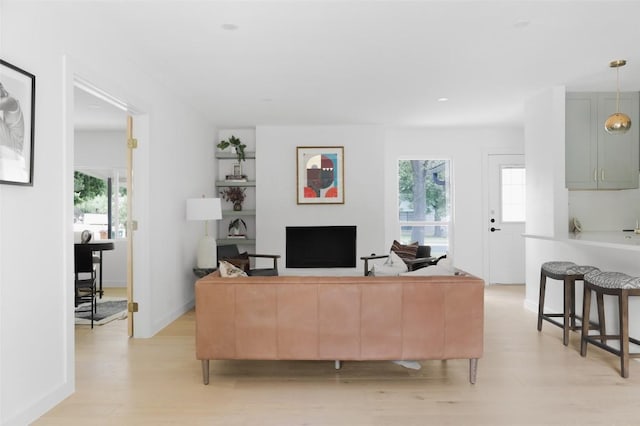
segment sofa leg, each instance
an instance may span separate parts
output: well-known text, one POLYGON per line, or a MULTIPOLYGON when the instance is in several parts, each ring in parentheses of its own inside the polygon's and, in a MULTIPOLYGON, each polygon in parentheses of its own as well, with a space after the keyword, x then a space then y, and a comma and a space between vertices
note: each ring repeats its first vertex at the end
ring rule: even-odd
POLYGON ((475 384, 476 382, 478 358, 471 358, 469 361, 469 380, 471 384, 475 384))
POLYGON ((334 365, 336 370, 339 370, 341 367, 341 361, 339 360, 335 360, 335 364, 334 365))
POLYGON ((209 383, 209 360, 202 360, 201 363, 202 363, 202 367, 203 381, 204 385, 208 385, 209 383))

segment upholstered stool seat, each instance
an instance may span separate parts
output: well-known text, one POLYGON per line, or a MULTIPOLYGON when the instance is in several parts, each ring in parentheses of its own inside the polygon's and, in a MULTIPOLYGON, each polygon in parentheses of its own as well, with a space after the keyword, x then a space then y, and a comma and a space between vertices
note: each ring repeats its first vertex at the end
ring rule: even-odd
MULTIPOLYGON (((568 346, 569 338, 569 331, 580 328, 576 325, 576 319, 582 321, 582 316, 576 314, 575 305, 575 282, 579 280, 583 280, 585 274, 594 271, 600 271, 596 267, 585 265, 578 265, 574 262, 562 261, 550 261, 542 264, 540 278, 540 289, 538 309, 538 319, 537 328, 540 332, 542 328, 542 321, 545 320, 563 329, 563 344, 568 346), (546 284, 547 278, 558 280, 563 282, 563 313, 548 313, 544 311, 546 284), (556 320, 556 318, 563 317, 562 322, 556 320)), ((599 304, 599 313, 602 312, 601 304, 599 304)), ((598 326, 595 324, 591 324, 589 328, 598 326)), ((600 303, 602 298, 598 298, 600 303)), ((587 319, 586 323, 590 324, 587 319)))
POLYGON ((640 341, 629 336, 628 303, 629 296, 640 296, 640 278, 617 272, 592 271, 584 275, 584 288, 583 311, 584 316, 588 318, 590 306, 591 295, 593 291, 600 299, 604 295, 611 295, 617 297, 619 313, 619 330, 617 335, 607 335, 604 320, 604 314, 600 319, 600 335, 589 335, 589 328, 583 325, 581 339, 581 355, 586 357, 587 344, 591 343, 620 357, 621 367, 620 375, 625 378, 629 377, 629 358, 640 358, 640 353, 629 353, 629 342, 640 345, 640 341), (606 344, 608 340, 614 340, 619 342, 619 349, 606 344))

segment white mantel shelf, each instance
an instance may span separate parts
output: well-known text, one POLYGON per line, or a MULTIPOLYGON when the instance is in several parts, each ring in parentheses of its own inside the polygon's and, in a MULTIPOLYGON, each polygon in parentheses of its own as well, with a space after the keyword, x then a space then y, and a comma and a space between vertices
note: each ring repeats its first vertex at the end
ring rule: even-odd
POLYGON ((640 234, 636 234, 632 232, 613 231, 609 232, 604 231, 598 232, 569 233, 567 237, 563 238, 556 238, 545 236, 526 234, 522 235, 526 238, 531 238, 558 241, 564 241, 571 244, 597 246, 595 247, 618 249, 636 251, 640 251, 640 234))

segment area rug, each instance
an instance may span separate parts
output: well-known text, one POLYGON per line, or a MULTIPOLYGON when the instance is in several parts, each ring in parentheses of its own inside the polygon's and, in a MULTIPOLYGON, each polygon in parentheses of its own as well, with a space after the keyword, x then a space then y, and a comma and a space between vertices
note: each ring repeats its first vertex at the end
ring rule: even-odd
MULTIPOLYGON (((103 297, 102 299, 98 298, 97 301, 97 311, 94 315, 94 325, 104 325, 112 321, 127 318, 127 300, 122 298, 113 298, 103 297)), ((76 307, 75 318, 75 324, 82 324, 91 325, 91 320, 90 303, 85 303, 76 307)))

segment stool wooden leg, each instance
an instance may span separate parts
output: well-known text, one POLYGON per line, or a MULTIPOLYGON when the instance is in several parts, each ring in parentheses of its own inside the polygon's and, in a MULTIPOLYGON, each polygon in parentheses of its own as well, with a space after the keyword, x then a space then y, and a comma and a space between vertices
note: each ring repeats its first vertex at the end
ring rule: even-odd
POLYGON ((598 327, 600 335, 602 336, 600 340, 602 344, 606 343, 605 335, 606 335, 605 315, 604 312, 604 295, 598 291, 596 294, 597 303, 598 317, 598 327))
POLYGON ((569 278, 565 278, 563 282, 563 291, 564 289, 563 302, 564 306, 563 313, 563 343, 566 347, 569 342, 570 321, 571 307, 571 281, 569 278))
POLYGON ((591 291, 585 283, 584 287, 583 296, 583 314, 582 327, 581 340, 580 353, 582 357, 586 356, 587 348, 587 337, 589 333, 589 321, 590 315, 591 295, 591 291))
POLYGON ((537 330, 541 332, 542 326, 542 320, 544 309, 545 292, 546 282, 546 276, 542 270, 540 276, 539 296, 538 317, 537 330))
POLYGON ((619 331, 620 342, 621 374, 623 378, 629 378, 629 335, 628 312, 628 293, 626 290, 622 290, 618 296, 619 300, 619 314, 620 332, 619 331))
POLYGON ((570 313, 571 325, 570 329, 575 331, 576 327, 576 320, 575 299, 575 279, 570 280, 570 296, 571 300, 570 307, 571 308, 570 313))

